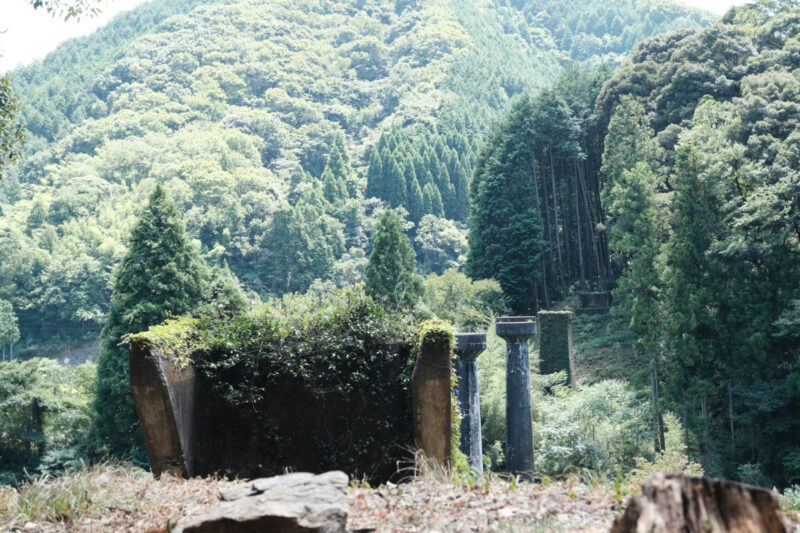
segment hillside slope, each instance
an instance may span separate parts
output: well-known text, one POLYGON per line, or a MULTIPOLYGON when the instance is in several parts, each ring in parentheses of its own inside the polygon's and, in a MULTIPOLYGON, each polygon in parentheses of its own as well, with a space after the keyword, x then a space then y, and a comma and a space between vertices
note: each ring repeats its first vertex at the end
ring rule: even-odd
MULTIPOLYGON (((188 229, 211 264, 229 268, 260 296, 307 289, 316 279, 341 285, 359 280, 377 201, 365 199, 366 170, 375 145, 383 158, 376 175, 410 184, 414 173, 423 197, 414 223, 427 213, 434 233, 463 240, 463 228, 443 218, 456 218, 449 204, 464 194, 481 133, 514 95, 546 86, 571 58, 594 64, 617 59, 634 41, 676 26, 700 27, 710 21, 703 13, 663 2, 590 2, 569 8, 555 2, 467 0, 396 1, 319 1, 257 0, 210 2, 157 0, 117 19, 93 36, 65 44, 41 63, 11 73, 23 101, 29 137, 25 157, 0 185, 0 298, 12 302, 26 344, 97 336, 107 309, 112 271, 124 251, 124 241, 135 213, 156 182, 162 182, 185 215, 188 229)), ((385 203, 409 205, 404 199, 376 193, 385 203)))

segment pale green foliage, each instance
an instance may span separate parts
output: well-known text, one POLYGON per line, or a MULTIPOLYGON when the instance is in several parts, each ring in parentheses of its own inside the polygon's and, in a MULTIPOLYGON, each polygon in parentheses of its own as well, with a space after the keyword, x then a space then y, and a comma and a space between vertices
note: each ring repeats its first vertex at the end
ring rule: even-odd
POLYGON ((417 226, 417 235, 413 242, 419 251, 420 261, 419 269, 421 274, 435 273, 440 274, 447 269, 459 269, 466 260, 467 242, 466 231, 452 221, 432 215, 424 215, 417 226))
POLYGON ((483 280, 473 281, 464 274, 454 269, 448 269, 440 275, 432 273, 424 281, 425 290, 423 298, 424 309, 437 317, 453 323, 459 331, 470 331, 485 330, 492 321, 493 317, 501 315, 508 311, 507 306, 500 284, 493 280, 483 280))
POLYGON ((17 115, 20 106, 17 96, 11 87, 7 75, 0 77, 0 179, 3 179, 3 171, 8 163, 14 163, 20 154, 20 144, 23 139, 23 131, 17 115))
POLYGON ((637 485, 657 473, 681 473, 689 476, 701 477, 705 474, 701 465, 689 459, 683 435, 684 429, 678 417, 670 411, 664 413, 664 420, 666 431, 665 439, 666 449, 657 453, 652 457, 635 457, 635 467, 627 474, 626 479, 628 485, 637 485))
POLYGON ((534 433, 537 471, 549 474, 557 474, 586 469, 600 472, 627 467, 633 464, 634 458, 652 449, 652 436, 647 401, 628 385, 618 380, 608 380, 572 391, 569 387, 554 386, 550 395, 540 389, 534 391, 534 433))
POLYGON ((682 474, 693 477, 702 477, 704 473, 702 467, 699 463, 693 462, 689 459, 685 445, 675 448, 671 448, 659 453, 651 460, 640 457, 635 457, 635 468, 626 476, 626 480, 629 485, 640 484, 657 473, 682 474))
POLYGON ((20 336, 17 317, 10 302, 0 299, 0 348, 2 348, 2 355, 4 360, 6 353, 6 347, 13 344, 19 340, 20 336))
POLYGON ((785 510, 797 513, 800 513, 800 485, 794 485, 784 490, 780 495, 780 500, 782 505, 785 510))

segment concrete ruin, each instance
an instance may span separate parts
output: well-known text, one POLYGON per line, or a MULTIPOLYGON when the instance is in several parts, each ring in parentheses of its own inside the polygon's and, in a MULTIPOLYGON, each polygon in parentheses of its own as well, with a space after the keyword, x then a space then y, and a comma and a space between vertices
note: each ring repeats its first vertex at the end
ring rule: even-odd
POLYGON ((451 423, 452 410, 451 399, 451 347, 449 342, 438 342, 424 341, 418 355, 411 380, 413 422, 415 447, 428 459, 443 465, 450 465, 452 432, 451 423))
POLYGON ((611 305, 611 294, 606 291, 604 292, 580 292, 577 294, 576 307, 576 314, 603 314, 608 313, 611 305))
POLYGON ((461 436, 460 445, 460 450, 468 457, 470 468, 477 473, 483 473, 483 460, 479 393, 478 380, 477 357, 486 349, 487 343, 486 333, 460 333, 456 335, 455 360, 455 365, 458 382, 456 389, 456 396, 462 415, 460 427, 461 436))
POLYGON ((574 390, 576 386, 572 328, 573 315, 570 311, 540 311, 537 316, 537 323, 539 331, 539 369, 541 374, 551 374, 562 371, 567 373, 568 381, 574 390))
POLYGON ((130 382, 136 410, 142 430, 153 474, 158 477, 165 472, 175 477, 190 477, 195 475, 194 462, 194 444, 196 440, 194 432, 194 413, 197 391, 197 380, 194 370, 189 366, 181 368, 164 358, 150 353, 146 346, 132 342, 130 353, 130 382))
MULTIPOLYGON (((271 427, 253 427, 260 420, 269 419, 302 433, 314 428, 323 428, 326 433, 335 433, 352 413, 352 408, 329 397, 320 398, 303 391, 303 382, 282 381, 259 413, 261 418, 244 416, 253 409, 231 407, 213 387, 213 380, 194 370, 190 363, 178 364, 170 354, 165 354, 142 339, 132 339, 130 350, 130 385, 153 474, 157 477, 164 473, 181 477, 209 475, 216 472, 253 478, 280 472, 284 467, 309 470, 329 450, 313 439, 299 439, 291 446, 292 456, 282 455, 275 451, 277 439, 287 438, 271 427)), ((354 462, 340 465, 358 475, 369 472, 382 482, 397 474, 396 461, 385 462, 387 449, 408 450, 415 444, 430 459, 449 465, 451 453, 451 348, 449 339, 443 342, 423 340, 416 362, 409 393, 390 404, 381 404, 382 413, 372 413, 385 424, 370 431, 370 447, 360 450, 354 462)), ((382 348, 398 354, 393 360, 399 376, 410 354, 411 346, 388 344, 382 348)))
POLYGON ((523 316, 519 317, 501 317, 496 320, 496 334, 507 342, 506 357, 507 361, 506 380, 506 458, 508 471, 514 475, 518 475, 530 481, 534 468, 534 459, 530 389, 530 377, 528 347, 528 339, 536 333, 536 317, 523 316))

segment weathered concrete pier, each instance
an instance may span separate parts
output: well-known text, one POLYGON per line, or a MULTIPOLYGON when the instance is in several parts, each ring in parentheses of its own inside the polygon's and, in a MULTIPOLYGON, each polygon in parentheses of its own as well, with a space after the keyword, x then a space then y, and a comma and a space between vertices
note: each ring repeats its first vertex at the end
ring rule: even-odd
POLYGON ((443 465, 450 466, 452 433, 451 424, 452 409, 451 402, 451 341, 442 339, 437 341, 426 339, 421 346, 413 372, 411 382, 414 440, 415 446, 428 459, 443 465))
POLYGON ((506 450, 507 468, 510 473, 531 479, 534 466, 534 454, 533 445, 528 346, 528 339, 536 333, 536 317, 523 316, 519 317, 501 317, 496 320, 496 334, 507 342, 506 401, 506 450))
POLYGON ((469 459, 469 464, 472 470, 478 473, 483 473, 482 443, 478 379, 477 358, 487 347, 487 338, 485 333, 458 333, 456 337, 455 356, 455 365, 458 381, 456 396, 462 415, 460 427, 461 432, 460 449, 469 459))

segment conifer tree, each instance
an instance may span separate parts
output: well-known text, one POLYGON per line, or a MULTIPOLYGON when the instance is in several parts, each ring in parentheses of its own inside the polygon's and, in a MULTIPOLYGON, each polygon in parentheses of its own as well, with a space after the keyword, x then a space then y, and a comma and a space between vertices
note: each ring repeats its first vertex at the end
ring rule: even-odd
POLYGON ((368 294, 388 309, 409 309, 414 307, 421 297, 423 290, 422 280, 416 273, 416 261, 415 254, 408 239, 402 230, 400 218, 394 210, 390 208, 384 211, 372 240, 373 248, 365 269, 366 290, 368 294))
POLYGON ((348 199, 348 191, 344 180, 340 178, 337 178, 331 168, 326 167, 322 174, 323 190, 324 197, 331 205, 336 206, 348 199))
POLYGON ((711 452, 709 429, 711 416, 707 408, 703 409, 703 404, 708 404, 710 392, 715 389, 712 385, 718 376, 718 365, 726 358, 719 348, 725 345, 724 324, 720 323, 720 284, 725 282, 724 272, 715 255, 710 252, 720 220, 720 202, 714 191, 713 185, 704 178, 697 151, 692 146, 680 146, 676 153, 673 183, 675 191, 672 201, 671 233, 666 248, 668 266, 664 271, 667 311, 665 325, 671 339, 677 340, 672 347, 674 355, 673 367, 675 371, 671 373, 673 394, 685 404, 701 405, 702 420, 690 419, 683 421, 693 429, 702 427, 704 453, 708 456, 711 452))
POLYGON ((126 254, 116 271, 110 310, 102 333, 97 375, 96 416, 94 433, 99 445, 112 455, 120 456, 141 451, 141 437, 130 391, 129 358, 127 346, 121 344, 124 335, 144 331, 149 327, 163 322, 167 317, 192 313, 198 305, 209 300, 209 272, 186 236, 180 213, 159 184, 151 195, 147 206, 132 230, 126 254))
POLYGON ((445 215, 442 200, 438 189, 428 182, 423 189, 423 203, 425 210, 425 214, 432 214, 438 217, 443 218, 445 215))
POLYGON ((390 156, 387 164, 386 162, 385 183, 386 188, 384 200, 388 202, 391 207, 397 207, 407 204, 406 189, 406 183, 403 170, 394 157, 390 156))
POLYGON ((469 221, 469 248, 465 272, 473 279, 496 279, 501 285, 514 312, 519 315, 536 311, 536 285, 541 272, 539 259, 543 249, 542 228, 539 212, 535 208, 534 190, 529 172, 533 140, 525 132, 533 131, 531 105, 530 99, 524 98, 514 104, 510 112, 492 132, 478 160, 471 189, 471 211, 469 221))
POLYGON ((381 151, 376 147, 372 152, 367 173, 366 197, 383 198, 385 194, 384 175, 384 168, 381 151))
POLYGON ((422 192, 412 166, 409 165, 406 169, 406 173, 408 189, 407 193, 408 199, 407 207, 409 212, 410 219, 416 223, 425 215, 424 206, 424 201, 422 192))

